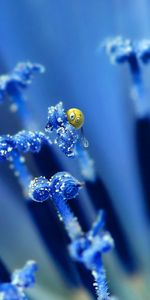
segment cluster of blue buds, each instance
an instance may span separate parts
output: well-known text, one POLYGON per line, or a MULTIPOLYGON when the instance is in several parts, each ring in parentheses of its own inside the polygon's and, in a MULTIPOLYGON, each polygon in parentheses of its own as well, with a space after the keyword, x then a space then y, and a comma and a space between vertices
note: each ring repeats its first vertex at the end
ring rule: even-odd
POLYGON ((51 144, 50 139, 49 139, 41 132, 34 131, 36 132, 28 131, 20 131, 20 132, 13 136, 9 135, 0 136, 0 161, 8 159, 16 152, 19 154, 30 152, 34 153, 35 152, 39 152, 41 149, 42 144, 47 143, 51 144))
POLYGON ((35 178, 30 184, 29 189, 29 193, 31 197, 34 201, 41 202, 46 201, 48 198, 57 199, 63 198, 66 201, 70 199, 75 198, 79 192, 79 188, 83 187, 83 183, 81 183, 75 178, 73 176, 66 172, 58 172, 49 180, 44 177, 35 178))
POLYGON ((66 172, 58 172, 49 180, 44 177, 34 178, 36 179, 32 180, 29 186, 29 197, 34 200, 40 202, 42 202, 46 200, 51 199, 57 211, 60 220, 64 222, 65 226, 66 229, 71 240, 73 240, 78 237, 81 236, 81 229, 76 217, 75 217, 67 204, 67 201, 77 196, 79 192, 79 189, 83 187, 83 183, 81 183, 75 178, 73 176, 66 172))
POLYGON ((90 270, 94 276, 95 282, 95 287, 97 291, 98 299, 105 300, 111 299, 109 297, 105 272, 103 265, 102 258, 102 254, 110 250, 114 246, 114 242, 109 232, 105 231, 104 228, 105 223, 104 220, 104 215, 102 211, 99 212, 96 222, 93 225, 90 231, 86 233, 83 232, 77 219, 72 212, 68 206, 67 201, 77 196, 81 187, 83 187, 83 184, 69 174, 65 172, 60 172, 52 176, 50 180, 49 180, 44 177, 35 178, 35 179, 31 181, 29 188, 29 195, 33 200, 37 201, 42 202, 50 198, 56 208, 59 217, 61 221, 63 221, 71 241, 71 243, 69 247, 70 253, 73 259, 84 264, 86 268, 90 270))
POLYGON ((144 63, 148 63, 150 59, 150 40, 142 40, 138 42, 133 42, 133 41, 129 39, 125 39, 120 36, 113 38, 111 40, 111 38, 105 41, 105 47, 106 51, 110 57, 112 63, 121 63, 128 62, 134 58, 132 57, 135 57, 144 63))
POLYGON ((65 153, 65 155, 69 157, 73 157, 76 156, 76 145, 80 138, 78 131, 69 123, 66 113, 64 109, 63 104, 64 103, 60 102, 55 106, 53 106, 49 107, 48 114, 48 121, 45 129, 46 129, 47 132, 54 132, 55 136, 54 144, 55 142, 61 150, 61 151, 65 153))
POLYGON ((25 266, 21 269, 15 270, 12 275, 10 283, 4 283, 0 284, 0 299, 3 300, 28 300, 28 299, 25 294, 25 290, 28 288, 32 287, 35 283, 35 273, 37 270, 37 264, 33 261, 28 261, 25 266))
POLYGON ((6 75, 2 75, 0 78, 0 101, 3 101, 5 97, 5 96, 9 96, 12 99, 14 95, 15 96, 23 89, 27 87, 32 81, 33 76, 37 73, 43 73, 45 69, 44 68, 42 65, 38 64, 33 64, 29 62, 24 62, 26 63, 20 63, 15 67, 13 71, 6 75))

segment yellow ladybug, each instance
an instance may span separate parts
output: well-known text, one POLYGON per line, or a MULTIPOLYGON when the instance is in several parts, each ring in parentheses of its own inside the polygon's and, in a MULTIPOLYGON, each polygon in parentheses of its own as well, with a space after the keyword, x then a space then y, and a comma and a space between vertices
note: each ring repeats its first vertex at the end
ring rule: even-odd
POLYGON ((84 120, 84 116, 81 110, 80 110, 76 108, 72 108, 70 109, 66 112, 67 118, 69 123, 77 129, 79 129, 83 126, 84 120))

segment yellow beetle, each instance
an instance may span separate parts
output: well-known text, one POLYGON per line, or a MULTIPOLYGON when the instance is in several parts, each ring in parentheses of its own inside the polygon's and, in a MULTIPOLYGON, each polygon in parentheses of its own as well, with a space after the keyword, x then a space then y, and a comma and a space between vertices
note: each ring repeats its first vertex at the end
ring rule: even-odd
POLYGON ((81 110, 80 110, 76 108, 72 108, 70 109, 66 112, 67 118, 69 123, 77 129, 79 129, 83 126, 84 120, 84 116, 81 110))

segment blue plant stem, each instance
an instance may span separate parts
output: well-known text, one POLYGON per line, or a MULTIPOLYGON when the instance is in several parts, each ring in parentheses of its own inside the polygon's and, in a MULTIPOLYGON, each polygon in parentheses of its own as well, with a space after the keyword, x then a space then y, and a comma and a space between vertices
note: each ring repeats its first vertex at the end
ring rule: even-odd
POLYGON ((146 100, 145 97, 145 90, 142 75, 141 69, 137 58, 136 54, 134 54, 130 56, 128 60, 129 65, 132 77, 133 85, 136 95, 135 95, 137 99, 139 106, 140 106, 144 105, 146 100))
POLYGON ((67 232, 71 240, 72 241, 73 241, 78 238, 82 236, 82 230, 79 223, 77 219, 74 215, 65 201, 63 197, 64 196, 59 196, 61 197, 54 197, 52 198, 58 212, 58 215, 61 221, 63 221, 67 232))
POLYGON ((92 238, 96 236, 99 232, 104 227, 105 223, 104 211, 102 210, 100 210, 97 216, 95 223, 93 224, 92 228, 89 232, 88 235, 92 237, 92 238))
POLYGON ((94 284, 98 298, 96 299, 101 300, 110 300, 108 289, 107 283, 106 272, 102 262, 102 260, 100 256, 97 261, 97 265, 95 269, 93 269, 92 274, 95 280, 95 282, 94 284))
POLYGON ((132 93, 132 97, 135 102, 135 105, 136 113, 139 117, 143 117, 143 115, 147 114, 148 110, 148 105, 146 97, 145 89, 143 81, 140 63, 141 62, 147 63, 149 59, 149 44, 145 43, 136 43, 132 41, 129 39, 125 39, 120 36, 119 36, 112 39, 108 39, 105 43, 105 47, 106 51, 109 56, 112 63, 122 64, 127 63, 129 64, 130 72, 131 72, 133 89, 132 93))
MULTIPOLYGON (((95 280, 94 286, 97 293, 98 299, 99 300, 108 300, 110 299, 108 291, 108 287, 107 282, 106 272, 102 261, 102 257, 99 255, 96 259, 95 268, 92 269, 92 274, 95 280)), ((105 223, 104 218, 104 212, 101 210, 98 215, 96 221, 93 225, 91 231, 88 233, 91 238, 93 238, 98 235, 99 231, 102 230, 105 223)))

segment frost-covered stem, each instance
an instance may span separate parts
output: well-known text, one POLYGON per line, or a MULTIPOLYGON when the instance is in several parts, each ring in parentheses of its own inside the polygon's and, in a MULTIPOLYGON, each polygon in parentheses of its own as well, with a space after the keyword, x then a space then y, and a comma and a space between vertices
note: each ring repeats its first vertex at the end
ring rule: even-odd
POLYGON ((52 199, 55 206, 57 210, 59 218, 59 219, 64 222, 65 228, 71 240, 72 241, 82 236, 82 230, 79 223, 77 219, 74 215, 72 211, 70 209, 67 203, 64 199, 63 196, 57 197, 53 196, 52 199))
POLYGON ((96 299, 101 300, 110 300, 108 289, 107 282, 106 273, 105 269, 101 260, 101 258, 99 258, 96 269, 92 270, 92 274, 95 280, 94 285, 98 298, 96 299))
POLYGON ((33 178, 28 169, 28 168, 25 163, 25 158, 20 155, 17 151, 14 151, 12 155, 9 160, 11 161, 11 167, 13 170, 16 177, 17 175, 18 179, 18 180, 22 187, 25 195, 27 196, 28 194, 28 190, 29 184, 32 179, 33 178))
POLYGON ((82 236, 82 230, 78 221, 71 210, 67 202, 71 199, 76 197, 78 194, 80 188, 83 185, 72 176, 68 173, 64 172, 59 172, 61 173, 56 173, 50 180, 50 187, 49 185, 50 190, 50 194, 49 194, 57 210, 59 217, 64 223, 66 229, 71 241, 73 241, 82 236))

